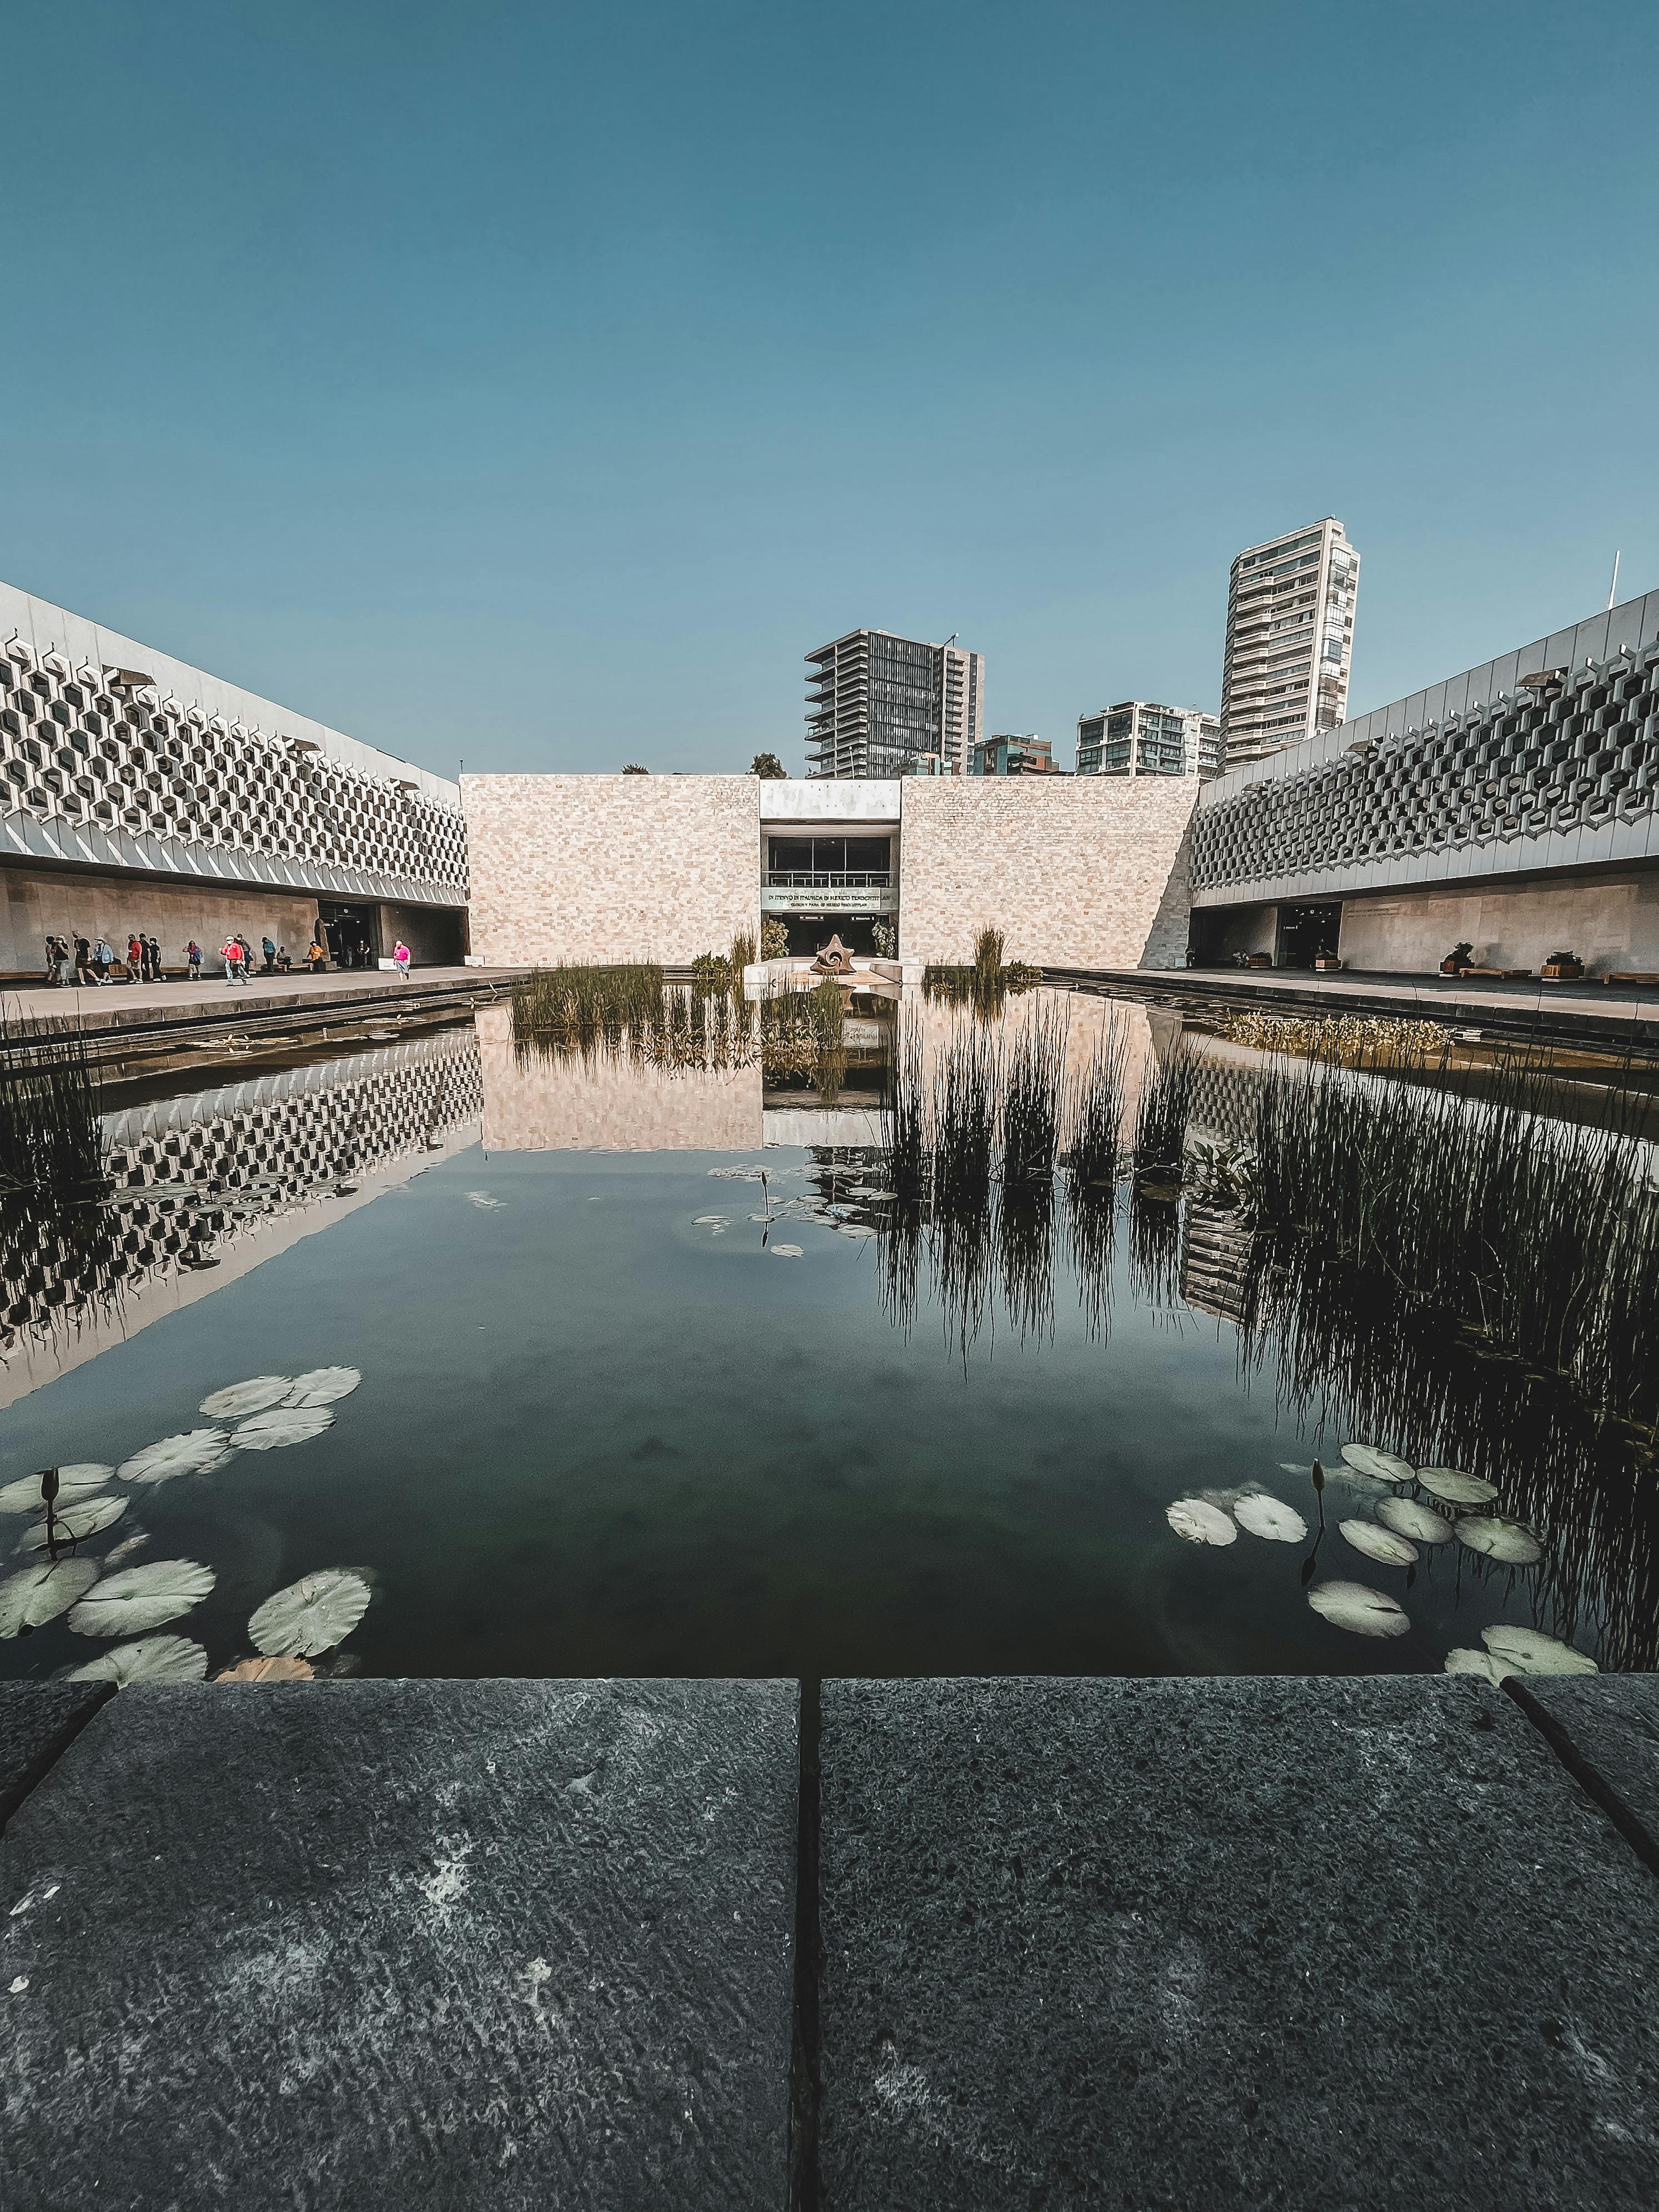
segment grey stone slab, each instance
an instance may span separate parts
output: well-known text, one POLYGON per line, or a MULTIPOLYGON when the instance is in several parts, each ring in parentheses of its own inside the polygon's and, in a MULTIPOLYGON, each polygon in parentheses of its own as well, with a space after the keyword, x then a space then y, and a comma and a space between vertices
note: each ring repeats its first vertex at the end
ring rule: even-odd
POLYGON ((1589 1677, 1525 1676, 1518 1686, 1559 1724, 1581 1757, 1608 1784, 1659 1848, 1659 1675, 1621 1674, 1589 1677))
POLYGON ((777 2208, 783 2197, 792 2004, 798 1693, 793 1682, 399 1681, 278 1686, 135 1686, 100 1714, 27 1801, 0 1847, 6 1910, 0 1964, 0 2168, 6 2212, 93 2205, 173 2211, 396 2208, 777 2208))
POLYGON ((3 1828, 21 1802, 111 1692, 112 1686, 63 1682, 0 1682, 0 1830, 3 1828))
POLYGON ((820 2172, 830 2212, 1253 2208, 1334 2212, 1632 2208, 1659 2203, 1659 2050, 1650 2032, 1651 1979, 1659 1949, 1659 1886, 1504 1693, 1469 1678, 826 1683, 821 1745, 820 2172))

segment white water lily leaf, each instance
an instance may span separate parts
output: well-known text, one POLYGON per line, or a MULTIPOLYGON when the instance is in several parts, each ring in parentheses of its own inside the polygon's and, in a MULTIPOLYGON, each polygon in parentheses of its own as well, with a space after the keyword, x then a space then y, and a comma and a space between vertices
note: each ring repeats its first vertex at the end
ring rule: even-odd
POLYGON ((214 1392, 202 1401, 199 1411, 213 1419, 241 1419, 283 1402, 293 1386, 290 1376, 265 1375, 228 1386, 214 1392))
POLYGON ((1332 1580, 1316 1585, 1308 1592, 1310 1607, 1334 1626, 1353 1633, 1372 1638, 1393 1638, 1405 1633, 1409 1626, 1409 1617, 1393 1598, 1366 1586, 1344 1580, 1332 1580))
POLYGON ((124 1562, 151 1541, 149 1533, 139 1528, 115 1546, 104 1556, 102 1563, 103 1571, 107 1573, 124 1562))
POLYGON ((313 1571, 267 1599, 250 1618, 249 1634, 258 1650, 267 1656, 317 1656, 338 1645, 358 1626, 370 1601, 370 1588, 360 1575, 339 1569, 313 1571))
POLYGON ((1452 1540, 1453 1526, 1446 1518, 1415 1501, 1391 1496, 1380 1500, 1376 1507, 1377 1521, 1399 1535, 1431 1545, 1440 1545, 1452 1540))
POLYGON ((1418 1480, 1422 1487, 1443 1501, 1458 1505, 1476 1506, 1494 1502, 1499 1495, 1498 1486, 1466 1471, 1447 1468, 1426 1468, 1419 1471, 1418 1480))
POLYGON ((1443 1671, 1448 1674, 1470 1674, 1485 1680, 1497 1686, 1516 1670, 1489 1653, 1465 1647, 1454 1649, 1449 1652, 1443 1664, 1443 1671))
POLYGON ((1223 1547, 1237 1540, 1237 1528, 1231 1516, 1200 1498, 1187 1498, 1175 1501, 1166 1510, 1166 1518, 1174 1533, 1187 1541, 1223 1547))
POLYGON ((1250 1534, 1269 1540, 1299 1544, 1308 1535, 1308 1524, 1300 1514, 1269 1494, 1259 1493, 1242 1498, 1232 1509, 1237 1523, 1250 1534))
POLYGON ((67 1679, 74 1680, 110 1680, 120 1686, 143 1680, 201 1681, 206 1678, 207 1655, 204 1646, 179 1636, 162 1636, 116 1646, 73 1670, 67 1679))
POLYGON ((792 1259, 804 1256, 803 1248, 793 1243, 775 1243, 769 1248, 773 1256, 792 1259))
POLYGON ((93 1594, 76 1604, 70 1618, 70 1628, 82 1635, 105 1637, 136 1635, 177 1618, 201 1601, 214 1588, 217 1577, 210 1568, 186 1559, 156 1561, 109 1574, 93 1594))
POLYGON ((1339 1531, 1352 1547, 1380 1564, 1403 1566, 1415 1564, 1419 1555, 1415 1546, 1405 1537, 1372 1522, 1358 1518, 1341 1520, 1339 1531))
POLYGON ((1472 1550, 1504 1564, 1523 1565, 1534 1564, 1542 1558, 1542 1547, 1535 1535, 1521 1523, 1497 1516, 1470 1514, 1459 1517, 1455 1530, 1458 1541, 1472 1550))
MULTIPOLYGON (((95 1494, 61 1511, 55 1510, 50 1526, 58 1540, 83 1540, 101 1532, 121 1517, 131 1502, 125 1498, 95 1494)), ((49 1525, 44 1512, 19 1547, 20 1550, 45 1551, 49 1546, 49 1525)))
POLYGON ((309 1680, 314 1679, 315 1671, 307 1660, 295 1656, 272 1656, 246 1660, 222 1671, 213 1678, 216 1682, 309 1680))
MULTIPOLYGON (((706 1226, 728 1226, 730 1217, 718 1214, 706 1214, 694 1218, 693 1225, 706 1226)), ((763 1220, 769 1217, 762 1216, 750 1218, 763 1220)))
MULTIPOLYGON (((100 1489, 114 1476, 114 1468, 99 1463, 74 1463, 57 1468, 58 1479, 58 1504, 62 1507, 100 1489)), ((40 1510, 44 1504, 39 1473, 18 1479, 0 1489, 0 1513, 30 1513, 40 1510)))
POLYGON ((1399 1455, 1366 1443, 1351 1443, 1341 1446, 1341 1457, 1351 1470, 1375 1480, 1392 1484, 1409 1482, 1415 1479, 1416 1471, 1410 1462, 1399 1455))
POLYGON ((848 1222, 837 1224, 836 1233, 857 1240, 872 1239, 878 1233, 872 1227, 861 1224, 848 1222))
POLYGON ((1530 1628, 1498 1624, 1480 1630, 1482 1639, 1495 1659, 1522 1673, 1535 1674, 1592 1674, 1601 1672, 1595 1661, 1563 1641, 1530 1628))
POLYGON ((501 1210, 507 1203, 496 1199, 485 1191, 470 1191, 465 1194, 468 1201, 481 1210, 501 1210))
POLYGON ((283 1404, 293 1408, 319 1407, 337 1402, 353 1393, 362 1382, 361 1370, 349 1367, 337 1366, 309 1370, 295 1377, 283 1404))
POLYGON ((279 1407, 256 1415, 234 1430, 230 1442, 237 1449, 261 1451, 292 1445, 314 1437, 333 1424, 334 1415, 325 1407, 279 1407))
POLYGON ((1286 1462, 1279 1462, 1280 1471, 1300 1476, 1310 1476, 1312 1473, 1312 1464, 1286 1462))
POLYGON ((156 1484, 185 1474, 212 1472, 230 1456, 234 1448, 228 1433, 218 1428, 202 1428, 166 1437, 140 1451, 117 1469, 118 1480, 142 1485, 156 1484))
POLYGON ((27 1566, 0 1583, 0 1638, 9 1638, 51 1621, 76 1604, 97 1581, 100 1570, 94 1561, 72 1558, 27 1566))

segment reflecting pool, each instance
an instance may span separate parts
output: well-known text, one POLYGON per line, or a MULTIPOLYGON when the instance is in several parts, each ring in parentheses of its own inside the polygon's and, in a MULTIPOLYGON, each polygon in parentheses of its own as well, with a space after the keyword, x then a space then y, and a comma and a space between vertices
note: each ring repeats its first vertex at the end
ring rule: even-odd
MULTIPOLYGON (((362 1579, 368 1603, 337 1641, 295 1632, 313 1671, 441 1676, 1433 1671, 1502 1626, 1556 1638, 1608 1668, 1656 1663, 1652 1407, 1609 1334, 1647 1328, 1639 1303, 1540 1351, 1510 1336, 1556 1321, 1449 1313, 1420 1287, 1433 1250, 1332 1260, 1308 1219, 1346 1220, 1343 1194, 1312 1189, 1294 1243, 1261 1233, 1250 1182, 1265 1079, 1307 1065, 1214 1035, 1166 1008, 1037 989, 988 1012, 915 993, 854 1008, 830 1087, 732 1018, 731 1048, 672 1057, 525 1049, 502 1007, 437 1033, 133 1103, 105 1101, 110 1189, 95 1206, 6 1232, 0 1578, 47 1563, 32 1475, 76 1468, 55 1510, 102 1499, 119 1510, 58 1553, 99 1569, 82 1599, 0 1644, 5 1674, 50 1677, 112 1650, 122 1601, 82 1611, 113 1577, 182 1560, 210 1571, 212 1587, 158 1622, 130 1601, 136 1634, 198 1646, 212 1675, 260 1655, 249 1621, 273 1595, 331 1570, 362 1579), (313 1419, 271 1425, 295 1377, 352 1370, 313 1419), (1456 1532, 1468 1513, 1518 1528, 1537 1557, 1490 1556, 1456 1532), (1085 1177, 1072 1116, 1111 1060, 1097 1155, 1085 1177), (1372 1592, 1389 1632, 1357 1633, 1331 1584, 1372 1592), (1470 1501, 1405 1478, 1439 1468, 1492 1486, 1470 1501), (161 1440, 217 1429, 220 1439, 150 1462, 130 1463, 161 1440), (1399 1457, 1399 1480, 1345 1462, 1344 1444, 1399 1457), (1617 1390, 1616 1407, 1587 1398, 1579 1354, 1617 1390), (975 1115, 989 1095, 994 1130, 977 1152, 975 1115)), ((1496 1077, 1469 1054, 1452 1069, 1333 1068, 1322 1114, 1378 1113, 1398 1148, 1405 1115, 1449 1115, 1442 1153, 1496 1077)), ((1640 1090, 1629 1071, 1558 1069, 1527 1111, 1565 1130, 1599 1128, 1640 1090)), ((1617 1171, 1641 1182, 1648 1148, 1635 1138, 1617 1171)), ((1306 1174, 1282 1146, 1260 1171, 1306 1174)))

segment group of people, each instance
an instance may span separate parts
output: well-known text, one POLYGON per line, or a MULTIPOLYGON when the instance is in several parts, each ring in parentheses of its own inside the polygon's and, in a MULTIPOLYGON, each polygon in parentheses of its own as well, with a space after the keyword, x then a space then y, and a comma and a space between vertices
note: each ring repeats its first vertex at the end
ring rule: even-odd
MULTIPOLYGON (((154 937, 136 933, 129 938, 125 962, 101 936, 94 940, 79 934, 70 936, 54 933, 46 938, 45 981, 52 987, 100 987, 112 982, 164 981, 161 945, 154 937)), ((228 988, 246 983, 254 969, 255 955, 250 942, 240 933, 228 934, 220 949, 228 988)), ((287 950, 267 935, 262 939, 260 974, 270 975, 291 974, 294 963, 287 950)), ((330 953, 319 936, 305 953, 302 963, 308 973, 321 974, 329 965, 330 953)), ((192 939, 185 948, 186 977, 191 981, 200 981, 204 959, 203 947, 192 939)), ((399 939, 392 954, 400 979, 407 980, 411 957, 409 947, 399 939)))
POLYGON ((121 956, 100 936, 94 941, 77 933, 71 938, 52 933, 46 937, 46 981, 52 986, 102 986, 112 981, 139 982, 164 981, 161 944, 154 937, 136 933, 129 938, 124 962, 121 956))

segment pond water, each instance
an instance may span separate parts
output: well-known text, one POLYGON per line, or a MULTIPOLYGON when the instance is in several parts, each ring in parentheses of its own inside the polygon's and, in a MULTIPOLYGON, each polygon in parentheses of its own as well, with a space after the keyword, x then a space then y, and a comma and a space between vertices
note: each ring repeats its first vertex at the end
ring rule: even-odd
MULTIPOLYGON (((1498 1623, 1544 1631, 1609 1666, 1654 1663, 1650 1430, 1613 1426, 1552 1373, 1428 1328, 1409 1348, 1363 1313, 1247 1315, 1237 1212, 1197 1190, 1150 1196, 1131 1173, 1074 1210, 1052 1177, 1018 1210, 896 1227, 878 1085, 854 1063, 830 1107, 808 1086, 770 1087, 759 1061, 683 1069, 514 1052, 504 1008, 427 1036, 123 1106, 106 1115, 118 1237, 100 1261, 108 1297, 81 1312, 72 1248, 7 1285, 10 1336, 0 1424, 0 1486, 52 1466, 122 1465, 161 1438, 238 1420, 199 1410, 228 1384, 339 1367, 362 1375, 314 1435, 152 1484, 114 1477, 95 1491, 123 1510, 76 1550, 108 1571, 183 1559, 212 1570, 211 1592, 154 1632, 199 1644, 213 1674, 254 1654, 249 1618, 275 1592, 317 1571, 350 1570, 369 1588, 368 1610, 319 1669, 393 1675, 781 1675, 1435 1671, 1498 1623), (1488 1478, 1542 1551, 1535 1564, 1504 1565, 1457 1541, 1419 1542, 1409 1567, 1364 1554, 1341 1530, 1395 1498, 1449 1513, 1432 1495, 1359 1475, 1340 1456, 1355 1442, 1488 1478), (1359 1583, 1403 1611, 1403 1633, 1356 1635, 1309 1602, 1331 1580, 1359 1583), (1278 1541, 1238 1522, 1249 1493, 1288 1507, 1307 1537, 1278 1541), (1222 1544, 1183 1540, 1168 1510, 1179 1499, 1206 1504, 1232 1533, 1222 1544)), ((1182 1040, 1182 1015, 1039 992, 979 1028, 1000 1044, 1038 1015, 1060 1024, 1073 1073, 1112 1019, 1127 1058, 1124 1115, 1182 1040)), ((1265 1054, 1205 1036, 1188 1139, 1230 1143, 1265 1054)), ((3 1674, 50 1677, 110 1648, 59 1616, 0 1645, 3 1674)), ((907 1019, 933 1065, 975 1022, 969 1010, 867 1007, 871 1025, 907 1019)), ((27 1566, 27 1512, 0 1516, 0 1573, 27 1566)))

